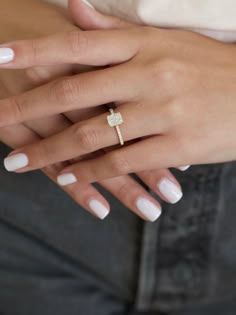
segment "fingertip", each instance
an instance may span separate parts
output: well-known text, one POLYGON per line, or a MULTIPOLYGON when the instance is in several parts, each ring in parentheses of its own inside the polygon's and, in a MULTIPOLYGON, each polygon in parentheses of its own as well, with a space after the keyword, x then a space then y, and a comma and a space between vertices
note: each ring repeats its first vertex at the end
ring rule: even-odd
POLYGON ((178 167, 178 170, 185 172, 186 171, 190 168, 190 165, 186 165, 188 166, 184 166, 178 167))
POLYGON ((161 216, 162 212, 161 206, 159 205, 155 202, 155 203, 148 198, 144 197, 139 197, 136 201, 136 207, 141 216, 145 218, 145 220, 152 222, 154 222, 161 216))
POLYGON ((174 204, 178 202, 182 199, 183 195, 182 189, 180 188, 179 183, 177 186, 176 182, 171 181, 169 178, 163 178, 157 183, 157 187, 160 192, 169 203, 174 204))
POLYGON ((70 14, 75 23, 80 27, 85 30, 111 29, 119 29, 132 26, 133 25, 128 22, 121 20, 118 18, 113 16, 107 15, 96 10, 92 4, 88 0, 69 0, 68 6, 70 14))
POLYGON ((93 21, 95 20, 94 13, 96 12, 94 7, 89 3, 82 0, 69 0, 68 5, 68 9, 70 14, 76 25, 84 29, 96 29, 96 23, 93 21))
POLYGON ((14 60, 15 56, 15 53, 13 49, 8 47, 0 47, 0 65, 6 65, 10 63, 10 62, 14 60))
POLYGON ((18 153, 16 154, 12 154, 5 158, 4 161, 4 166, 7 171, 12 172, 17 171, 26 167, 29 163, 29 159, 27 155, 22 153, 18 153))
POLYGON ((100 219, 103 220, 109 215, 110 211, 109 207, 105 206, 100 200, 96 199, 91 199, 88 204, 89 206, 89 208, 94 215, 100 219))

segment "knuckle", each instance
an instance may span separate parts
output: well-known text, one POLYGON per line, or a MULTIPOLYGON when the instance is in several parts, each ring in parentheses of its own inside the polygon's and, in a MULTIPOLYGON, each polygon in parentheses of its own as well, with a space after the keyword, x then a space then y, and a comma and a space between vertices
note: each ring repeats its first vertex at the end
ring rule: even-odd
POLYGON ((83 53, 81 52, 86 52, 88 48, 88 36, 86 36, 84 32, 78 31, 72 31, 67 34, 68 49, 69 48, 71 53, 76 56, 80 55, 83 53))
POLYGON ((69 77, 64 77, 55 81, 51 90, 51 92, 56 100, 57 103, 65 105, 67 102, 68 104, 71 102, 75 99, 79 92, 79 86, 73 78, 69 77))
POLYGON ((37 64, 39 58, 40 52, 39 48, 35 39, 31 39, 28 43, 27 47, 28 51, 28 53, 26 54, 28 61, 30 58, 31 63, 33 64, 37 64))
POLYGON ((92 126, 87 125, 82 123, 79 123, 79 124, 75 126, 73 135, 76 143, 77 143, 84 153, 87 153, 95 151, 99 146, 99 138, 98 131, 92 126))
POLYGON ((131 170, 130 164, 129 163, 127 159, 120 153, 118 151, 114 151, 114 152, 110 154, 109 161, 110 166, 113 173, 115 175, 129 174, 131 170))
MULTIPOLYGON (((9 104, 10 106, 8 107, 9 111, 7 111, 8 117, 10 117, 12 123, 13 122, 18 122, 23 120, 24 119, 25 109, 25 105, 18 97, 14 96, 9 99, 9 104)), ((9 121, 9 118, 8 119, 9 121)))
POLYGON ((175 60, 165 58, 161 60, 156 63, 151 65, 151 69, 149 69, 149 70, 151 74, 154 78, 156 83, 158 84, 161 89, 167 90, 168 93, 172 93, 175 92, 175 89, 178 88, 179 82, 179 80, 181 76, 181 66, 179 62, 175 60))
POLYGON ((32 167, 36 169, 39 168, 43 168, 53 163, 55 158, 54 153, 56 153, 51 150, 51 146, 44 142, 41 143, 36 145, 33 145, 30 150, 31 164, 32 167))
POLYGON ((180 99, 175 99, 177 100, 174 100, 165 105, 165 111, 166 117, 165 117, 169 123, 170 126, 172 126, 172 128, 176 128, 176 126, 182 125, 186 120, 186 115, 188 111, 187 111, 185 106, 184 105, 184 101, 180 99))
POLYGON ((32 67, 24 70, 25 72, 25 74, 30 83, 35 85, 41 84, 48 81, 50 79, 50 75, 49 70, 43 67, 32 67))
MULTIPOLYGON (((125 195, 126 197, 127 193, 127 192, 131 190, 130 183, 123 183, 118 189, 117 194, 119 197, 123 199, 125 195)), ((132 191, 133 193, 133 190, 132 191)))

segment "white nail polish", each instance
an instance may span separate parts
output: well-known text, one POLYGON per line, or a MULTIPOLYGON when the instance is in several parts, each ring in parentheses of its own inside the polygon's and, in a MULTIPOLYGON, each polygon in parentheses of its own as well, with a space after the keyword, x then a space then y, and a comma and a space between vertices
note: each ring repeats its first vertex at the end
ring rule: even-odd
POLYGON ((137 209, 141 212, 141 214, 145 216, 147 219, 148 220, 152 222, 156 221, 160 216, 162 212, 160 208, 159 208, 153 203, 148 199, 142 197, 137 199, 136 204, 137 209))
POLYGON ((178 202, 183 196, 183 194, 181 190, 178 186, 168 179, 167 178, 163 178, 157 185, 157 186, 160 191, 170 203, 174 204, 178 202))
POLYGON ((59 185, 64 186, 68 186, 66 185, 72 184, 76 182, 77 182, 77 178, 75 177, 73 173, 64 173, 66 174, 62 174, 57 177, 57 181, 59 185))
POLYGON ((22 168, 27 166, 29 164, 29 160, 27 156, 25 154, 22 153, 18 154, 12 155, 4 159, 4 165, 7 171, 15 171, 22 168))
POLYGON ((109 213, 109 209, 106 208, 100 201, 93 199, 91 201, 90 199, 89 206, 93 213, 97 216, 102 220, 106 218, 109 213))
POLYGON ((13 60, 14 58, 14 51, 12 49, 8 48, 0 48, 0 64, 4 64, 9 62, 13 60))
POLYGON ((178 167, 179 170, 184 172, 185 171, 189 169, 190 167, 190 165, 186 166, 184 166, 178 167))
POLYGON ((82 0, 85 4, 91 8, 95 9, 93 5, 89 2, 86 0, 82 0))

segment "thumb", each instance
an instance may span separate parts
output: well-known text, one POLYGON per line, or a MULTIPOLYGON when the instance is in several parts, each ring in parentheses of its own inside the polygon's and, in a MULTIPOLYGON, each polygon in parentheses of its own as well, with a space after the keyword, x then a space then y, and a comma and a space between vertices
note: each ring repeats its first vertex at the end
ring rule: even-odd
POLYGON ((73 20, 76 24, 78 26, 85 30, 110 29, 118 29, 130 27, 134 26, 134 24, 125 21, 121 19, 103 14, 94 9, 87 0, 68 0, 68 6, 69 12, 73 20))

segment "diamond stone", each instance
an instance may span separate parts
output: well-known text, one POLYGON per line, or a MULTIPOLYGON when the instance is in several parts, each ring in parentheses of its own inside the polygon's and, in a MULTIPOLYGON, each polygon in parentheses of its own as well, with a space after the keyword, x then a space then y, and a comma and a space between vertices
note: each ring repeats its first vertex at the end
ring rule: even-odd
POLYGON ((108 123, 110 127, 114 127, 122 124, 123 123, 123 119, 122 118, 121 113, 114 113, 108 116, 107 117, 108 123))

